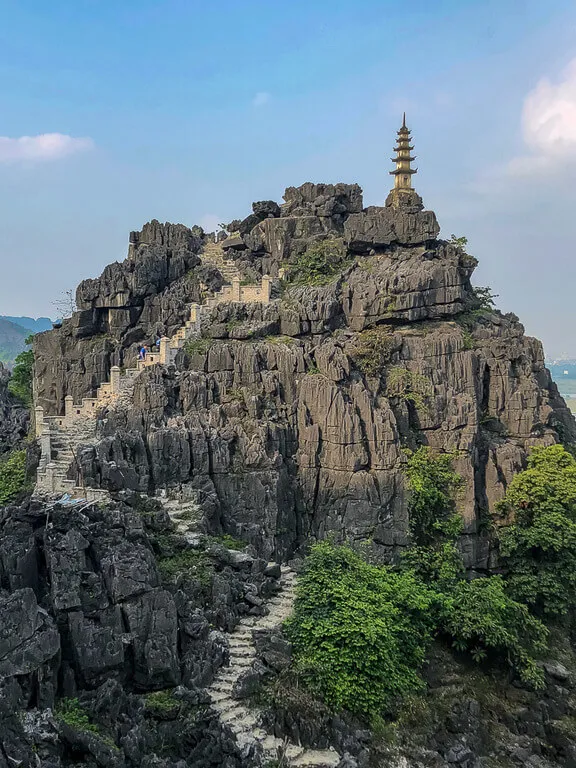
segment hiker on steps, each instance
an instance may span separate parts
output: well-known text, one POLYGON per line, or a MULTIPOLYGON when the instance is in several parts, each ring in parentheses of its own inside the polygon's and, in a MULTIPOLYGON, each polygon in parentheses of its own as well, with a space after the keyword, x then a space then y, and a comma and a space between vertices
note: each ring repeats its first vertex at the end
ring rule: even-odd
POLYGON ((147 347, 144 345, 140 348, 139 352, 138 359, 142 361, 146 360, 147 351, 147 347))

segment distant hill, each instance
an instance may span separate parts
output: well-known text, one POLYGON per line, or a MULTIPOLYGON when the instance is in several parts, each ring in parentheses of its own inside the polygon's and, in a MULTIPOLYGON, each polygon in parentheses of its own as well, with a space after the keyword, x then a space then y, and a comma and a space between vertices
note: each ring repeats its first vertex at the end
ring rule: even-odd
POLYGON ((25 340, 30 334, 30 330, 8 320, 0 317, 0 361, 6 364, 10 367, 18 354, 26 348, 25 340))
POLYGON ((3 319, 20 326, 28 330, 33 333, 38 333, 52 328, 52 321, 46 317, 41 317, 36 319, 25 316, 18 317, 8 316, 0 316, 0 319, 3 319))
POLYGON ((32 333, 38 333, 52 328, 52 321, 48 318, 43 317, 36 319, 25 316, 18 317, 6 316, 0 316, 0 361, 10 367, 13 363, 17 355, 26 348, 25 339, 32 333))

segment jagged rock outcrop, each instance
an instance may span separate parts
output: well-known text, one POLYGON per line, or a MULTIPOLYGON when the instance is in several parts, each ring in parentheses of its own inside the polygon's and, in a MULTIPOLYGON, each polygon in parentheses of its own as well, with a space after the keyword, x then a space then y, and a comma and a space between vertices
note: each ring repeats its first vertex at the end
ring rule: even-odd
MULTIPOLYGON (((137 378, 131 405, 101 414, 99 443, 82 451, 78 461, 83 483, 115 493, 125 488, 153 494, 163 488, 186 488, 204 506, 214 531, 226 531, 253 543, 265 557, 286 557, 308 539, 332 532, 340 538, 370 539, 380 555, 389 556, 406 543, 407 526, 403 448, 427 444, 441 450, 458 450, 457 468, 467 483, 461 510, 466 524, 463 542, 468 566, 487 568, 489 553, 484 536, 478 533, 480 516, 500 498, 532 445, 576 439, 576 425, 544 366, 541 344, 525 336, 516 317, 480 307, 469 282, 476 263, 458 244, 439 240, 436 218, 414 194, 402 207, 391 198, 385 207, 364 209, 358 185, 307 185, 287 189, 283 206, 259 202, 241 228, 244 250, 228 249, 239 266, 277 274, 310 245, 326 238, 339 237, 347 250, 342 268, 322 285, 286 284, 269 304, 220 304, 202 316, 202 341, 191 354, 179 353, 175 370, 149 369, 137 378)), ((117 338, 78 337, 68 327, 42 335, 38 346, 37 387, 40 403, 54 409, 66 393, 86 394, 129 349, 120 347, 150 326, 159 305, 183 296, 181 271, 186 268, 194 278, 196 254, 203 246, 197 232, 152 222, 133 241, 130 259, 112 270, 124 276, 123 310, 143 317, 117 338), (45 351, 50 350, 52 373, 48 376, 45 351)), ((106 275, 78 289, 84 305, 90 299, 93 312, 117 299, 119 285, 106 275)))
POLYGON ((0 362, 0 456, 4 453, 16 447, 25 437, 28 431, 29 417, 28 411, 22 403, 9 392, 8 385, 10 374, 0 362))

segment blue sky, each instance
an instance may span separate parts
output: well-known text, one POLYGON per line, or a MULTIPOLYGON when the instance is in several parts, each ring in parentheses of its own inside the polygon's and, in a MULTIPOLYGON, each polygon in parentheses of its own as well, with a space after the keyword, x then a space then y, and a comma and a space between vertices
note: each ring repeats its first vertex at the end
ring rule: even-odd
POLYGON ((365 204, 381 204, 390 186, 391 148, 403 109, 414 132, 419 171, 414 184, 438 216, 444 235, 467 234, 470 249, 481 261, 475 282, 492 285, 504 310, 517 312, 529 332, 543 339, 548 354, 576 353, 575 325, 576 91, 576 7, 573 0, 378 0, 294 0, 290 3, 176 0, 2 0, 3 23, 0 29, 0 261, 5 279, 0 281, 0 314, 54 314, 51 302, 63 291, 127 254, 128 232, 152 218, 193 224, 225 221, 248 214, 253 199, 281 199, 284 187, 308 181, 358 181, 365 191, 365 204))

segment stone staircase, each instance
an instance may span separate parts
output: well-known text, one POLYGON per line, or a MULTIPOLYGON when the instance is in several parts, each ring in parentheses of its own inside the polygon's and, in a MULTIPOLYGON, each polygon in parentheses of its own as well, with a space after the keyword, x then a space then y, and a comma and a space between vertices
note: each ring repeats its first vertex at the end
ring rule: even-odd
POLYGON ((219 270, 226 282, 231 283, 236 278, 240 279, 241 276, 234 260, 226 259, 223 247, 221 242, 210 242, 206 243, 200 256, 203 266, 211 266, 219 270))
POLYGON ((123 405, 130 406, 133 396, 134 380, 143 369, 156 364, 167 365, 174 364, 178 351, 183 348, 188 340, 200 335, 203 313, 209 313, 216 304, 229 301, 256 302, 268 303, 270 295, 270 278, 264 276, 260 285, 241 286, 239 274, 234 262, 225 260, 221 244, 207 243, 202 259, 207 259, 232 281, 232 286, 227 285, 207 299, 204 305, 194 303, 190 304, 188 321, 170 337, 162 337, 159 351, 148 353, 144 360, 138 360, 136 367, 122 371, 117 365, 111 368, 110 381, 104 382, 99 386, 95 397, 83 398, 81 404, 74 404, 72 396, 65 397, 65 411, 63 416, 45 416, 42 407, 35 407, 36 435, 41 444, 41 456, 35 489, 37 495, 69 493, 72 497, 99 500, 109 495, 100 489, 84 489, 67 476, 75 460, 77 448, 81 445, 91 445, 97 442, 97 414, 104 407, 123 405))
POLYGON ((334 750, 319 750, 309 749, 269 734, 260 726, 261 716, 259 710, 247 706, 233 696, 234 687, 241 675, 249 669, 256 657, 256 650, 253 638, 253 631, 261 629, 272 629, 280 626, 292 612, 295 594, 296 573, 287 566, 282 566, 281 592, 267 602, 268 615, 261 617, 247 617, 241 620, 233 632, 228 635, 229 645, 229 666, 221 669, 208 690, 213 708, 219 713, 221 721, 229 727, 235 736, 240 749, 245 755, 254 750, 262 756, 262 764, 275 761, 279 764, 296 768, 334 768, 340 761, 340 755, 334 750))
MULTIPOLYGON (((43 416, 42 408, 36 408, 36 428, 41 444, 41 457, 38 469, 35 490, 36 495, 68 494, 73 498, 85 498, 92 501, 99 501, 108 498, 108 493, 101 489, 83 487, 74 479, 67 477, 71 469, 76 463, 79 446, 95 445, 98 441, 97 428, 97 412, 107 404, 122 405, 130 405, 133 399, 134 382, 139 369, 128 369, 119 377, 118 390, 114 395, 109 388, 101 387, 97 397, 85 399, 80 407, 75 409, 68 398, 67 413, 63 416, 43 416), (93 400, 97 401, 98 407, 87 408, 86 399, 91 404, 93 400)), ((79 472, 75 467, 76 478, 79 472)))

